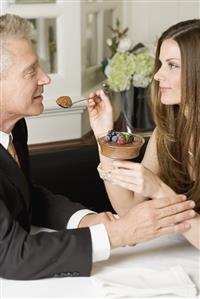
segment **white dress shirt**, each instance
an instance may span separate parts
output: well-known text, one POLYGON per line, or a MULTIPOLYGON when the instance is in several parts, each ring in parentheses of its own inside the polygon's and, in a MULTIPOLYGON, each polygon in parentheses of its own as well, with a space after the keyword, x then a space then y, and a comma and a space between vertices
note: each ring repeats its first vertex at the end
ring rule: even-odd
MULTIPOLYGON (((92 261, 95 262, 105 260, 109 258, 110 254, 110 244, 107 232, 105 228, 104 224, 98 224, 89 227, 91 235, 92 245, 92 261)), ((84 209, 78 211, 71 216, 66 227, 67 229, 71 229, 78 228, 78 226, 82 218, 88 214, 94 213, 96 213, 90 210, 84 209)), ((9 142, 10 134, 5 133, 1 131, 0 132, 0 144, 7 150, 9 142)))
POLYGON ((0 144, 7 150, 9 143, 10 135, 12 134, 3 133, 5 132, 0 131, 0 144))

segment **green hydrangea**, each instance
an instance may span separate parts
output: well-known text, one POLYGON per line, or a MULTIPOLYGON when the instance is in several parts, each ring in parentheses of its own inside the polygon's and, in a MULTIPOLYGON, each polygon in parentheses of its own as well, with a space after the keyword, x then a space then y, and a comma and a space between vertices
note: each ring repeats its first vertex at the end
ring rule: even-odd
POLYGON ((108 83, 111 89, 117 92, 118 91, 128 90, 130 87, 132 76, 134 72, 136 66, 135 63, 134 55, 130 53, 123 53, 117 52, 112 58, 109 62, 105 70, 105 73, 108 78, 108 83))
POLYGON ((142 51, 134 55, 135 68, 133 76, 133 85, 136 87, 147 87, 151 81, 152 79, 154 64, 154 59, 150 56, 148 52, 146 52, 142 51))
POLYGON ((107 67, 106 65, 105 74, 108 79, 108 83, 111 89, 117 92, 119 91, 128 90, 130 87, 131 83, 136 87, 144 87, 144 88, 148 86, 152 79, 154 63, 154 60, 148 52, 143 50, 138 52, 133 53, 127 52, 123 53, 117 52, 109 61, 107 67))

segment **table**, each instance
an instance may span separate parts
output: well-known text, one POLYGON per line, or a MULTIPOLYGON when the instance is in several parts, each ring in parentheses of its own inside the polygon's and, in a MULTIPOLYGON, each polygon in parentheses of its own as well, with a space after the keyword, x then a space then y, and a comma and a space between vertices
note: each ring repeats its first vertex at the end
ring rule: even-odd
MULTIPOLYGON (((159 270, 165 269, 176 265, 181 265, 200 291, 200 252, 191 245, 181 236, 175 235, 177 236, 165 236, 158 239, 146 242, 133 247, 127 247, 116 249, 112 251, 110 259, 107 261, 96 263, 93 267, 92 275, 102 272, 104 268, 108 266, 120 268, 121 267, 141 267, 159 270)), ((1 279, 0 282, 0 299, 17 298, 88 298, 102 298, 102 293, 93 284, 91 277, 76 277, 74 278, 57 278, 43 279, 35 281, 17 281, 1 279)), ((159 298, 165 298, 167 297, 159 296, 159 298)), ((200 298, 199 293, 196 298, 200 298)), ((176 298, 181 298, 177 296, 176 298)))

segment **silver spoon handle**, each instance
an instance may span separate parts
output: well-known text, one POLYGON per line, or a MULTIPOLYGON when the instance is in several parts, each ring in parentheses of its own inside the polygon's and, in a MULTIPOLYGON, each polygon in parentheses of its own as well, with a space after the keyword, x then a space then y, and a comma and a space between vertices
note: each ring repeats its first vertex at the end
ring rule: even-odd
POLYGON ((85 99, 82 99, 72 102, 72 106, 73 105, 80 102, 89 100, 87 98, 83 98, 85 99))

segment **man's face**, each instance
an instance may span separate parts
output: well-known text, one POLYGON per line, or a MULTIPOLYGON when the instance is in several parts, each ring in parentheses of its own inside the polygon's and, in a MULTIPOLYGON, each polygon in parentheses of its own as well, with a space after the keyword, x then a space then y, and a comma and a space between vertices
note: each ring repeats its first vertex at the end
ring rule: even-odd
POLYGON ((12 54, 12 64, 8 71, 5 78, 0 82, 1 86, 0 102, 1 114, 5 114, 7 118, 15 120, 27 116, 31 116, 40 114, 43 110, 43 106, 42 102, 43 98, 42 94, 44 85, 48 84, 50 83, 50 79, 46 73, 42 70, 38 63, 38 59, 36 55, 33 50, 31 42, 27 40, 23 39, 18 40, 10 39, 7 44, 7 48, 12 54))

